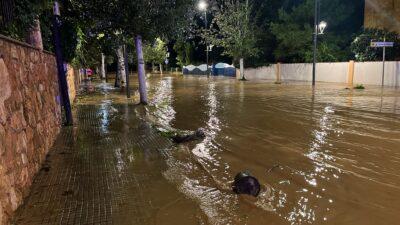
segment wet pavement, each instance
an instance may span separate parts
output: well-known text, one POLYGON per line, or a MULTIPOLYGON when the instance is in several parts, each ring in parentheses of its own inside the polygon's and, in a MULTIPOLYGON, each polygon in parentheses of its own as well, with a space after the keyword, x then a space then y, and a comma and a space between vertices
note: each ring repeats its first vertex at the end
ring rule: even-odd
MULTIPOLYGON (((82 96, 75 108, 75 126, 63 129, 44 166, 34 182, 31 194, 17 213, 15 224, 240 224, 398 224, 400 217, 400 90, 392 88, 366 87, 366 90, 346 90, 344 85, 318 83, 316 90, 303 83, 291 83, 276 85, 271 82, 241 82, 227 78, 184 77, 176 76, 152 76, 148 80, 150 103, 147 107, 134 105, 136 99, 129 101, 109 84, 97 84, 97 92, 82 96), (234 195, 229 189, 236 172, 247 170, 259 179, 264 187, 258 199, 234 195), (179 145, 173 144, 159 133, 155 127, 195 130, 201 127, 206 130, 206 138, 202 141, 179 145)), ((132 90, 136 89, 136 81, 132 80, 132 90)))
POLYGON ((164 150, 170 148, 172 144, 167 138, 163 137, 147 123, 140 118, 144 108, 131 103, 120 104, 113 96, 121 95, 109 85, 99 84, 95 93, 81 96, 79 101, 74 109, 75 125, 71 127, 64 127, 47 157, 43 167, 35 179, 31 189, 31 193, 23 206, 18 209, 14 220, 14 224, 142 224, 175 224, 175 217, 181 217, 182 224, 193 224, 199 214, 194 204, 163 178, 162 172, 165 165, 162 159, 164 150), (179 207, 179 211, 173 207, 179 207))

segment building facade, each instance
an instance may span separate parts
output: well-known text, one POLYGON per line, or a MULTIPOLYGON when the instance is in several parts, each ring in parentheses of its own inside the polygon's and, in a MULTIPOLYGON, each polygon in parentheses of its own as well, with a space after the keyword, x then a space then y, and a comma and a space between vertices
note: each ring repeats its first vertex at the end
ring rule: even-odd
POLYGON ((391 31, 394 31, 400 34, 400 0, 365 0, 365 15, 364 24, 365 28, 382 28, 387 29, 391 31))

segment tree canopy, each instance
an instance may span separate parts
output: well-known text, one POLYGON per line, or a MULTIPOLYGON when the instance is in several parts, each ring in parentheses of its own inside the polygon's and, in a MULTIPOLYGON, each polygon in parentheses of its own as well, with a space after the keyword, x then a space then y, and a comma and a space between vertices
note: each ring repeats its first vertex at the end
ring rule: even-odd
POLYGON ((244 1, 240 0, 228 0, 223 2, 219 9, 217 11, 211 25, 210 32, 205 32, 203 36, 206 41, 223 48, 223 54, 230 56, 235 60, 252 56, 256 56, 260 50, 256 46, 257 40, 256 38, 257 28, 251 18, 252 4, 247 0, 244 1))
POLYGON ((390 32, 385 30, 375 29, 366 29, 359 33, 354 40, 351 45, 351 49, 354 54, 357 61, 371 61, 382 60, 383 54, 382 48, 377 48, 371 47, 371 41, 382 41, 386 40, 388 42, 394 42, 394 47, 386 48, 386 59, 391 60, 400 59, 400 39, 399 35, 394 32, 390 32))
MULTIPOLYGON (((68 62, 72 62, 84 66, 91 66, 99 61, 100 53, 103 52, 109 55, 113 55, 117 46, 121 44, 129 44, 133 45, 133 37, 140 34, 145 41, 154 40, 154 38, 159 37, 170 40, 179 35, 182 29, 176 29, 176 26, 185 27, 190 19, 188 7, 192 7, 192 0, 140 0, 136 1, 124 0, 60 0, 61 10, 61 29, 62 43, 64 59, 68 62)), ((52 51, 52 12, 53 0, 21 0, 16 2, 13 9, 14 19, 4 27, 1 27, 0 32, 4 34, 20 40, 24 40, 27 31, 33 23, 34 19, 40 18, 44 45, 45 49, 52 51)))
POLYGON ((163 64, 166 57, 167 52, 166 43, 159 38, 157 38, 152 42, 150 42, 144 45, 143 51, 144 53, 145 62, 150 63, 152 63, 163 64))
MULTIPOLYGON (((61 29, 63 53, 65 60, 81 66, 92 66, 98 64, 101 52, 111 56, 115 56, 115 51, 122 43, 134 48, 134 35, 141 35, 145 43, 150 43, 159 38, 164 41, 165 45, 174 44, 171 49, 178 58, 172 62, 182 65, 203 61, 205 57, 205 42, 216 46, 210 54, 211 61, 220 60, 229 62, 240 57, 247 58, 246 64, 252 66, 272 63, 277 61, 288 62, 310 62, 312 58, 312 39, 314 15, 314 0, 220 0, 210 1, 206 19, 211 22, 209 29, 204 29, 204 14, 196 9, 196 0, 77 0, 58 0, 61 4, 61 29)), ((345 0, 321 1, 318 20, 325 20, 328 24, 325 34, 319 36, 318 61, 346 61, 351 59, 364 60, 376 60, 381 57, 379 50, 368 48, 368 41, 372 38, 381 38, 384 31, 363 29, 363 18, 364 0, 349 1, 345 0)), ((35 19, 40 19, 44 49, 52 51, 52 10, 53 0, 14 0, 13 20, 0 28, 0 33, 21 40, 25 39, 27 30, 31 27, 35 19)), ((388 59, 398 58, 396 48, 388 49, 388 59)), ((387 33, 388 37, 394 37, 398 34, 387 33)))

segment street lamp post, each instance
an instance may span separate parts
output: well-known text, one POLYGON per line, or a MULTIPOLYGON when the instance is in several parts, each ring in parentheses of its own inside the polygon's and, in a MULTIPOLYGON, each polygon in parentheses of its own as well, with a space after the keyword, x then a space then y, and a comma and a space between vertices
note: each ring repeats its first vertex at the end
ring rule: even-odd
MULTIPOLYGON (((209 28, 208 27, 207 18, 207 11, 208 3, 203 0, 202 0, 198 3, 198 7, 200 11, 204 11, 205 25, 205 29, 209 28)), ((209 77, 208 69, 209 67, 209 52, 207 38, 205 38, 206 50, 206 63, 207 67, 206 68, 207 77, 209 77)))
POLYGON ((316 74, 316 67, 317 55, 317 51, 318 35, 320 35, 324 34, 324 31, 327 26, 327 23, 323 21, 321 21, 318 25, 318 16, 319 0, 315 0, 315 4, 314 21, 314 25, 313 44, 313 62, 312 81, 312 85, 315 86, 316 74))

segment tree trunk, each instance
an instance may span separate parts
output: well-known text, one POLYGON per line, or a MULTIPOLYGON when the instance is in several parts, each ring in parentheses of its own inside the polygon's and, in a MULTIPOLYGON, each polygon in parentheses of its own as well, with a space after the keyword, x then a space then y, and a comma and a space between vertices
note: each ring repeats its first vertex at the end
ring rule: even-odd
POLYGON ((101 79, 105 79, 106 78, 105 65, 105 56, 103 52, 101 55, 101 73, 100 71, 101 75, 101 79))
POLYGON ((156 72, 155 71, 155 65, 153 61, 152 63, 152 73, 156 72))
POLYGON ((27 39, 26 41, 31 45, 41 50, 43 50, 43 45, 41 31, 40 25, 40 21, 37 19, 36 19, 31 27, 28 32, 27 39))
POLYGON ((240 58, 240 80, 247 80, 245 79, 244 70, 244 59, 242 58, 240 58))
POLYGON ((117 68, 116 72, 115 79, 114 87, 120 87, 120 65, 118 61, 118 53, 117 56, 117 68))
POLYGON ((119 69, 119 76, 121 83, 121 87, 125 87, 126 85, 126 71, 124 53, 123 47, 121 44, 118 48, 117 53, 119 69))
POLYGON ((87 81, 88 81, 88 76, 86 66, 83 71, 84 76, 84 80, 87 81))
POLYGON ((143 53, 142 46, 142 39, 140 35, 137 35, 135 38, 135 42, 137 55, 138 63, 138 75, 139 83, 140 103, 142 104, 147 104, 146 79, 145 74, 143 53))
POLYGON ((160 69, 160 73, 163 74, 163 67, 161 62, 159 65, 160 69))

